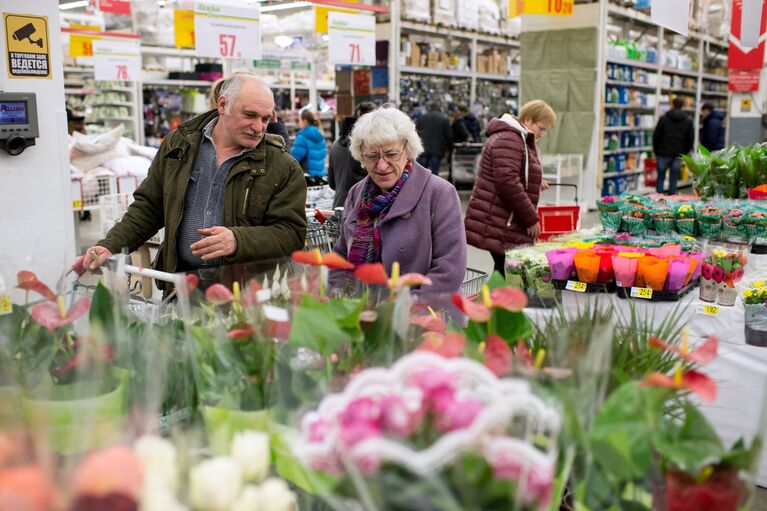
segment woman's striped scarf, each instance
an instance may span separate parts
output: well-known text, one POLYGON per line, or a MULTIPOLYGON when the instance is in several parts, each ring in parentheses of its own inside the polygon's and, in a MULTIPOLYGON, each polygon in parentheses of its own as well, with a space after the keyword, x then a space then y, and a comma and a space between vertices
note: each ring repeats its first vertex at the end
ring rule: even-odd
POLYGON ((382 193, 370 178, 362 193, 357 222, 347 260, 354 264, 381 262, 382 258, 379 226, 386 216, 393 203, 407 179, 412 168, 411 162, 408 161, 401 177, 390 191, 382 193))

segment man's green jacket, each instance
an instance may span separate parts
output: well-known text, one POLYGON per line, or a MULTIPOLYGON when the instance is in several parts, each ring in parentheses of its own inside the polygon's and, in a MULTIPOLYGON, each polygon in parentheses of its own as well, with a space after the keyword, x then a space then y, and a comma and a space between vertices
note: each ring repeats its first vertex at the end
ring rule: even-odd
MULTIPOLYGON (((282 137, 266 134, 258 146, 240 156, 230 170, 225 189, 223 225, 233 230, 237 243, 237 251, 223 260, 225 264, 260 261, 285 257, 304 246, 306 231, 305 203, 307 190, 301 167, 284 147, 282 137)), ((184 123, 166 137, 152 163, 148 175, 133 195, 135 199, 122 219, 97 244, 117 254, 126 246, 131 253, 165 226, 165 237, 153 267, 166 272, 178 271, 177 236, 184 210, 186 192, 203 129, 219 113, 214 110, 184 123)))

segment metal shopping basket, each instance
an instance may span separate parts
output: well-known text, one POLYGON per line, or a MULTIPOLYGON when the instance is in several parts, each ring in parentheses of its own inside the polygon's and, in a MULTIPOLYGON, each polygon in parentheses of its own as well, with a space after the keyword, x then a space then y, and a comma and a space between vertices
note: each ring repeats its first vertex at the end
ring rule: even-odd
POLYGON ((488 274, 479 270, 467 268, 464 280, 461 286, 461 293, 467 297, 473 297, 477 295, 481 292, 482 287, 487 280, 488 274))
POLYGON ((578 203, 578 188, 576 184, 554 183, 550 183, 550 186, 571 187, 575 189, 574 205, 539 205, 538 210, 538 215, 540 223, 540 232, 539 239, 546 240, 554 236, 573 232, 578 230, 580 226, 581 209, 578 203))
POLYGON ((472 183, 475 181, 479 166, 483 144, 479 143, 473 143, 464 145, 456 145, 453 151, 451 160, 449 180, 454 183, 472 183))

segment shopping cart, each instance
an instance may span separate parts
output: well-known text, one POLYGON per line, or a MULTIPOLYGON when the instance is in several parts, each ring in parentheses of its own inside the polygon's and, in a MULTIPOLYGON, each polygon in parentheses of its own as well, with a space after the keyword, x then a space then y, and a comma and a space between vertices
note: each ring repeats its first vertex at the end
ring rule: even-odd
POLYGON ((479 166, 483 144, 479 143, 472 143, 464 145, 456 145, 453 151, 451 161, 449 179, 452 183, 472 183, 475 181, 479 166))
POLYGON ((470 298, 477 296, 480 292, 487 279, 488 273, 478 270, 467 268, 464 280, 461 286, 461 293, 465 296, 470 298))
POLYGON ((578 188, 576 184, 556 183, 550 183, 550 186, 571 187, 575 189, 574 205, 538 205, 538 215, 540 223, 540 232, 539 239, 546 240, 554 236, 568 233, 579 230, 580 225, 581 209, 578 203, 578 188))

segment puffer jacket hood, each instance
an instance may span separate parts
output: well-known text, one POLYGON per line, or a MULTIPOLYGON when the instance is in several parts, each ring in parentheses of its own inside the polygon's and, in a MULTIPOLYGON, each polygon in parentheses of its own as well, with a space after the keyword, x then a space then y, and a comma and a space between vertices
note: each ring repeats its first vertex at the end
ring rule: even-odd
POLYGON ((306 137, 312 142, 317 142, 324 141, 324 137, 317 126, 311 125, 300 130, 300 134, 301 133, 306 137))
POLYGON ((529 182, 529 156, 528 145, 531 141, 530 138, 531 136, 533 145, 535 141, 534 135, 515 117, 507 113, 500 118, 495 118, 490 121, 487 131, 489 136, 501 131, 508 130, 517 132, 526 143, 524 144, 525 154, 525 163, 524 167, 525 185, 526 189, 529 182))

